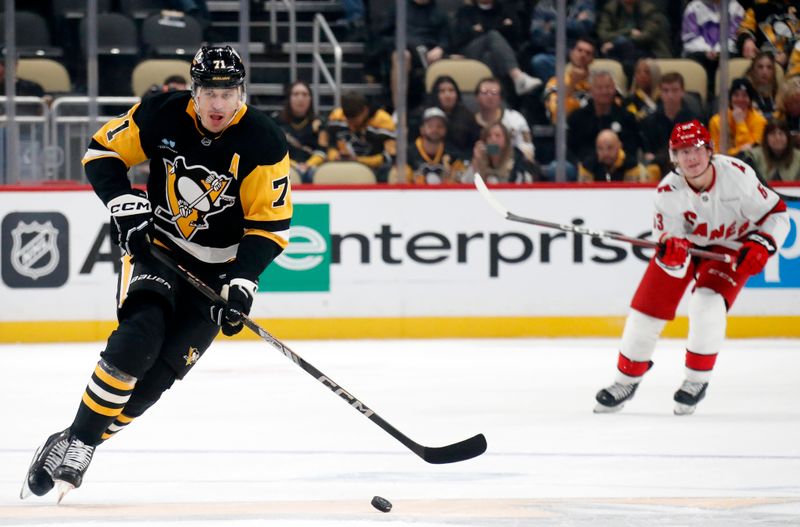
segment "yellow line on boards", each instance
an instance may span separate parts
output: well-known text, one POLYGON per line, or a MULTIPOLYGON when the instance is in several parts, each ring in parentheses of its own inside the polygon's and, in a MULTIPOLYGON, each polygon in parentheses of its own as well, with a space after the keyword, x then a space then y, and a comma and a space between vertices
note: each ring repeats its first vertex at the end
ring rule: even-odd
MULTIPOLYGON (((624 326, 625 317, 431 317, 409 318, 333 318, 301 319, 256 319, 257 323, 280 339, 440 338, 569 337, 620 337, 624 326)), ((110 321, 40 321, 36 322, 0 322, 0 343, 31 343, 104 341, 117 324, 110 321)), ((735 316, 728 319, 727 336, 731 338, 800 338, 800 316, 735 316)), ((688 323, 685 317, 681 317, 667 324, 663 337, 680 338, 687 336, 688 323)), ((246 330, 233 338, 245 340, 257 340, 257 336, 246 330)))

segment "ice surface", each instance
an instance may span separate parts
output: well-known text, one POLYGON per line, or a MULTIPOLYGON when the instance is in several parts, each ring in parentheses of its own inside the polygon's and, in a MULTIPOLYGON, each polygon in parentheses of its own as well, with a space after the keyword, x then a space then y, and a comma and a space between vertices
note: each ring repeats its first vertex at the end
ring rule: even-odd
POLYGON ((417 442, 436 447, 483 432, 490 444, 486 455, 453 465, 428 465, 264 342, 219 340, 186 378, 165 394, 159 404, 98 450, 83 485, 56 507, 54 493, 20 502, 17 494, 34 449, 49 434, 69 425, 102 344, 0 346, 0 525, 51 526, 208 526, 353 527, 389 525, 393 527, 628 526, 675 526, 800 525, 800 342, 793 340, 730 340, 725 343, 705 399, 694 416, 673 416, 672 395, 683 379, 682 341, 662 340, 654 357, 655 365, 631 402, 620 414, 593 415, 595 391, 613 381, 617 340, 445 340, 290 342, 291 348, 417 442), (393 511, 384 515, 369 504, 375 494, 391 500, 393 511))

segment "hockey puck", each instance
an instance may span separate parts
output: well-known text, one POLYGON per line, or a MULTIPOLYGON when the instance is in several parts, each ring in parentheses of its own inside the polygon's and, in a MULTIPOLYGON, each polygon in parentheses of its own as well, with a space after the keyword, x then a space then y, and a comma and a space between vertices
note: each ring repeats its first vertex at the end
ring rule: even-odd
POLYGON ((392 503, 386 499, 382 497, 378 496, 374 496, 371 501, 372 506, 378 510, 385 513, 389 513, 392 507, 392 503))

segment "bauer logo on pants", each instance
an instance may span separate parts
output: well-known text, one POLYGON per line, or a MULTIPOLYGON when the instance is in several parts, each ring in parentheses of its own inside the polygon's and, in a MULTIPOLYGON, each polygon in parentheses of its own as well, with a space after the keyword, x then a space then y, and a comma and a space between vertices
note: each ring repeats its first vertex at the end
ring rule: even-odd
POLYGON ((60 213, 50 212, 15 212, 5 216, 2 222, 2 279, 7 286, 13 288, 53 288, 62 286, 67 282, 69 271, 69 229, 66 217, 60 213))
POLYGON ((750 278, 746 284, 746 288, 800 288, 800 234, 798 230, 800 226, 800 203, 796 201, 787 201, 787 211, 790 217, 791 229, 784 243, 775 255, 770 258, 763 272, 750 278))
POLYGON ((259 291, 288 292, 328 292, 330 288, 331 241, 330 230, 330 206, 326 204, 295 204, 289 238, 289 244, 283 252, 267 269, 259 282, 259 291))

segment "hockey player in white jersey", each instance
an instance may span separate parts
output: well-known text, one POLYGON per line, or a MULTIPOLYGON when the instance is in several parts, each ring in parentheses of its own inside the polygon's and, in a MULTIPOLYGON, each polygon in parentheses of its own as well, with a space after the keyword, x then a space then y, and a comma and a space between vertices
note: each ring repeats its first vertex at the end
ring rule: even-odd
POLYGON ((789 232, 790 224, 785 204, 776 193, 761 184, 752 169, 745 163, 729 156, 714 155, 708 130, 696 120, 676 125, 671 134, 669 146, 671 158, 676 167, 656 188, 653 234, 661 246, 650 262, 633 298, 623 333, 618 359, 615 383, 597 392, 595 413, 617 412, 633 397, 644 375, 653 365, 651 359, 658 339, 667 321, 674 319, 677 306, 689 285, 694 281, 688 308, 689 327, 685 359, 685 380, 674 395, 675 415, 691 414, 705 395, 710 376, 725 335, 727 313, 749 277, 762 271, 769 257, 780 248, 789 232), (688 253, 691 246, 730 255, 731 263, 693 257, 688 253))

